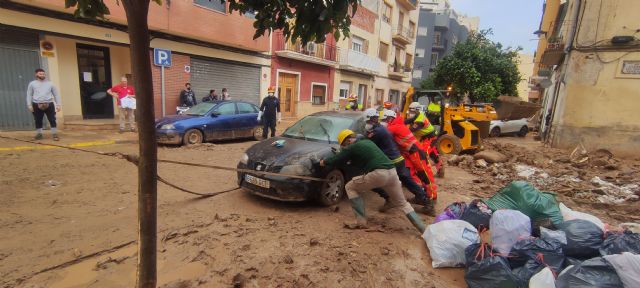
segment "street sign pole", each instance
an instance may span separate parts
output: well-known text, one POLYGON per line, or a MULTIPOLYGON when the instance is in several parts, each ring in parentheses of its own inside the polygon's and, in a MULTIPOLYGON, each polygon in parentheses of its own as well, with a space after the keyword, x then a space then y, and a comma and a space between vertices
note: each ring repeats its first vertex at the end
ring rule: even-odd
POLYGON ((163 66, 161 66, 161 97, 162 113, 162 117, 165 117, 166 115, 165 100, 165 67, 163 66))

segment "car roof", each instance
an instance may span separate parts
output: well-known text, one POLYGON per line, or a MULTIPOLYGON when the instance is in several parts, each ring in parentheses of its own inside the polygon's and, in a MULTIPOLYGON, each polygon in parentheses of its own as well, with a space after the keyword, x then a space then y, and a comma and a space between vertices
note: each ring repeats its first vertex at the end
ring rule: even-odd
POLYGON ((363 112, 353 111, 323 111, 321 112, 317 112, 309 115, 312 116, 329 116, 347 118, 356 119, 364 117, 364 113, 363 112))

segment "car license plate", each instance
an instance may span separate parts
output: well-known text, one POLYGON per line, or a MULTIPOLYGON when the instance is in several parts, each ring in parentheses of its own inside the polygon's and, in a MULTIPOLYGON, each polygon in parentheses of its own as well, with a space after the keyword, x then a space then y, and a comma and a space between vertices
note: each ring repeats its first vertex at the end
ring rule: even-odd
POLYGON ((261 187, 266 188, 270 188, 270 184, 268 180, 263 179, 247 174, 245 175, 245 179, 248 183, 261 187))

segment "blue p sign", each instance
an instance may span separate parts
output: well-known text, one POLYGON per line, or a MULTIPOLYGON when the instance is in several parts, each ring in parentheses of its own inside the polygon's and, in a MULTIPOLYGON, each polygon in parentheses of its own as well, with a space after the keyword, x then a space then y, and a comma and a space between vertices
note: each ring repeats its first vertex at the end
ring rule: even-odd
POLYGON ((159 66, 167 67, 171 67, 171 51, 169 50, 154 48, 154 65, 159 66))

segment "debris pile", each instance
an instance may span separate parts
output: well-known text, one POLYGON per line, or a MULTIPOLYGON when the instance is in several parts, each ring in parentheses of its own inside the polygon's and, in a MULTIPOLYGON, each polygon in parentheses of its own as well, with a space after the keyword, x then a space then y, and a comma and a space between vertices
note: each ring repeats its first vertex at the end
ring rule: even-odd
POLYGON ((513 180, 526 180, 542 190, 551 191, 586 202, 593 203, 618 204, 638 201, 640 197, 640 165, 627 163, 614 157, 610 152, 604 149, 588 152, 581 146, 577 148, 569 155, 565 152, 560 150, 550 149, 544 153, 533 153, 513 144, 504 144, 489 142, 484 144, 486 150, 473 155, 453 155, 447 161, 449 165, 460 167, 476 175, 480 176, 477 182, 481 191, 493 191, 513 180))

